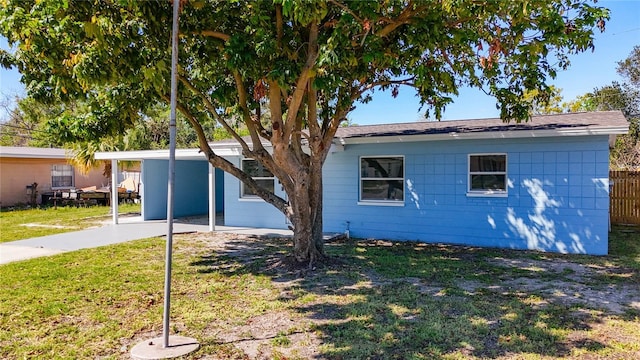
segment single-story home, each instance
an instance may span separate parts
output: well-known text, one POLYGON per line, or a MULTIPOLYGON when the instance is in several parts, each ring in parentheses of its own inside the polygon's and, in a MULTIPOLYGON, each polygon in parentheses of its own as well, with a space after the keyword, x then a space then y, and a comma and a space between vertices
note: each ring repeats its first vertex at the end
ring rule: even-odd
POLYGON ((41 202, 41 196, 38 195, 56 190, 64 190, 94 186, 103 186, 109 184, 109 179, 104 176, 101 169, 92 170, 87 174, 83 174, 68 163, 69 156, 64 149, 50 148, 14 147, 0 146, 0 206, 4 207, 22 203, 41 202), (37 184, 34 190, 33 183, 37 184))
MULTIPOLYGON (((324 168, 324 231, 329 232, 348 232, 352 237, 460 244, 518 249, 531 249, 563 253, 608 254, 609 152, 611 138, 628 131, 628 123, 620 111, 535 116, 526 124, 505 123, 498 119, 427 122, 345 127, 338 130, 324 168)), ((176 151, 175 217, 209 214, 210 228, 214 230, 215 212, 222 212, 225 226, 284 228, 288 225, 284 215, 245 189, 237 179, 210 166, 198 149, 182 149, 176 151)), ((145 220, 166 218, 168 150, 100 153, 96 157, 101 159, 142 161, 142 213, 145 220)), ((211 143, 216 153, 248 171, 267 188, 285 196, 272 175, 241 155, 240 146, 231 140, 211 143)))

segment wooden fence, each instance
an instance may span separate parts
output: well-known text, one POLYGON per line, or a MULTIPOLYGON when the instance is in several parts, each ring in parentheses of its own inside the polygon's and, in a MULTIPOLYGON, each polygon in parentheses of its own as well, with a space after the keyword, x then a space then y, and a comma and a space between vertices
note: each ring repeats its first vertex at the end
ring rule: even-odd
POLYGON ((640 171, 610 171, 610 180, 613 184, 610 196, 610 219, 612 224, 640 224, 640 171))

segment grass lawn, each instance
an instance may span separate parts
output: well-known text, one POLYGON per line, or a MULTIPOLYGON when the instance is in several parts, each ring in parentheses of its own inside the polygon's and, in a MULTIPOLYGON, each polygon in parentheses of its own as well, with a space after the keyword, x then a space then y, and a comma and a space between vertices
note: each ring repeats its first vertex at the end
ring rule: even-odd
MULTIPOLYGON (((611 237, 611 256, 599 257, 381 241, 327 243, 333 262, 305 274, 291 270, 281 261, 289 249, 286 239, 262 239, 230 234, 191 234, 175 236, 172 309, 172 332, 199 339, 202 348, 186 358, 195 359, 464 359, 472 358, 528 359, 550 358, 625 359, 640 358, 640 229, 616 228, 611 237)), ((139 341, 161 335, 164 240, 157 238, 0 265, 0 358, 15 359, 30 358, 65 359, 72 358, 129 359, 129 349, 139 341)))
MULTIPOLYGON (((78 230, 96 226, 101 222, 109 218, 109 214, 110 208, 103 206, 93 206, 91 207, 47 207, 23 210, 14 210, 0 209, 0 243, 78 230)), ((140 212, 140 204, 121 204, 119 207, 119 213, 140 212)))

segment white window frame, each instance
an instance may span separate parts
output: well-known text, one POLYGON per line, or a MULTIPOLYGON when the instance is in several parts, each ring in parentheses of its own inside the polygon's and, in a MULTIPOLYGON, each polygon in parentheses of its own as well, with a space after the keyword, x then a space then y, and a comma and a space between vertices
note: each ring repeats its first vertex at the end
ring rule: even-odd
POLYGON ((467 173, 467 196, 472 197, 508 197, 508 178, 507 174, 508 162, 508 153, 472 153, 468 154, 467 173), (504 156, 505 162, 505 171, 481 171, 471 172, 471 156, 504 156), (493 190, 489 189, 483 190, 472 190, 472 175, 504 175, 505 181, 505 190, 493 190))
MULTIPOLYGON (((258 201, 265 201, 257 195, 249 194, 251 195, 245 195, 245 184, 240 180, 240 192, 239 196, 241 200, 258 201)), ((255 180, 272 180, 274 184, 274 192, 275 190, 275 176, 270 177, 251 177, 255 180)), ((245 161, 258 161, 250 158, 244 158, 240 160, 240 169, 244 172, 244 167, 243 165, 245 161)))
MULTIPOLYGON (((61 189, 67 189, 74 188, 75 186, 75 170, 73 166, 69 164, 52 164, 50 169, 51 187, 52 190, 61 189), (65 173, 70 170, 71 181, 71 185, 69 186, 54 186, 54 171, 60 171, 64 173, 65 173), (56 167, 65 167, 62 170, 56 169, 56 167)), ((66 175, 61 175, 64 176, 68 176, 66 175)))
POLYGON ((390 206, 404 206, 405 202, 405 193, 406 163, 404 155, 367 155, 358 157, 358 172, 359 176, 358 191, 358 205, 390 206), (401 200, 370 200, 362 199, 363 182, 368 180, 372 180, 376 181, 385 180, 397 180, 401 181, 403 187, 402 192, 403 196, 401 200), (362 160, 367 158, 402 158, 402 178, 392 177, 394 178, 365 177, 362 176, 362 160))

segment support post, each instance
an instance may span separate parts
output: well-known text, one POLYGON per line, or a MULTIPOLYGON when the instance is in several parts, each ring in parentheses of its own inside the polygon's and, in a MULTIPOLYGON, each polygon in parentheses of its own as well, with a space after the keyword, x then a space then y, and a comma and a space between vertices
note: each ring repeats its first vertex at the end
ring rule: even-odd
POLYGON ((118 224, 118 199, 119 201, 118 194, 118 160, 114 159, 111 162, 111 198, 112 220, 114 225, 118 224))
POLYGON ((178 47, 178 28, 179 0, 173 0, 172 53, 171 82, 170 112, 169 127, 170 143, 169 149, 167 209, 167 231, 166 240, 164 300, 162 347, 166 350, 169 346, 170 330, 171 284, 172 266, 173 219, 174 201, 175 172, 176 132, 177 81, 178 47))
POLYGON ((162 337, 144 341, 135 346, 131 351, 132 358, 139 359, 158 359, 171 358, 185 355, 198 349, 199 345, 195 339, 176 335, 170 336, 170 307, 172 256, 174 191, 175 179, 176 126, 177 88, 178 44, 178 31, 179 9, 181 1, 173 0, 173 18, 171 38, 172 43, 170 117, 169 129, 170 137, 167 206, 167 231, 166 246, 164 296, 163 329, 162 337))
POLYGON ((209 162, 209 183, 208 181, 209 189, 209 231, 211 232, 215 231, 216 211, 216 193, 215 172, 215 168, 209 162))
POLYGON ((140 167, 141 171, 140 176, 140 181, 138 187, 138 194, 140 198, 140 202, 141 216, 143 221, 147 220, 146 216, 145 215, 145 204, 146 206, 145 197, 146 199, 145 193, 146 189, 144 185, 145 181, 146 181, 144 167, 145 169, 144 161, 143 159, 140 163, 140 167))

